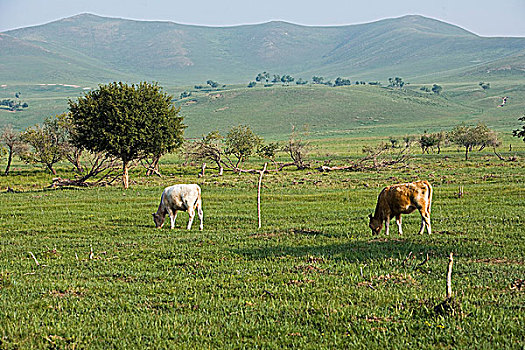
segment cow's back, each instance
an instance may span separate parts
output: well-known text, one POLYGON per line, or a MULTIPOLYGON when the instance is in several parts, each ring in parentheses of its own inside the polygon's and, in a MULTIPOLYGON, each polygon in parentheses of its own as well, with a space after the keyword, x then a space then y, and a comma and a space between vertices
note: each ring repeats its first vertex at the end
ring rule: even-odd
POLYGON ((398 184, 386 187, 380 195, 384 197, 381 205, 388 206, 392 214, 409 213, 426 205, 427 201, 431 194, 431 185, 426 181, 416 181, 418 182, 398 184))
POLYGON ((196 184, 178 184, 165 188, 163 193, 163 197, 164 205, 168 206, 176 210, 187 210, 191 206, 192 208, 200 197, 201 191, 200 187, 196 184))

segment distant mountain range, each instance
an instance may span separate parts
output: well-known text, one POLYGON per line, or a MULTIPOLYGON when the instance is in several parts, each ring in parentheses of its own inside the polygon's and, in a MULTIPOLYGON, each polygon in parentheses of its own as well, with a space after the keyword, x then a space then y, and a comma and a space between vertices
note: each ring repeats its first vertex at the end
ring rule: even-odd
POLYGON ((185 25, 168 22, 139 21, 102 17, 90 14, 82 14, 39 26, 29 27, 0 33, 0 83, 99 83, 118 80, 131 81, 148 80, 172 85, 203 84, 209 79, 225 83, 247 83, 263 70, 273 74, 288 74, 309 81, 314 74, 326 78, 345 77, 353 80, 386 81, 389 77, 400 76, 407 80, 426 82, 433 79, 494 79, 498 77, 525 77, 525 38, 493 38, 481 37, 456 26, 433 19, 415 15, 356 25, 324 27, 301 26, 284 22, 277 22, 229 27, 212 27, 185 25))

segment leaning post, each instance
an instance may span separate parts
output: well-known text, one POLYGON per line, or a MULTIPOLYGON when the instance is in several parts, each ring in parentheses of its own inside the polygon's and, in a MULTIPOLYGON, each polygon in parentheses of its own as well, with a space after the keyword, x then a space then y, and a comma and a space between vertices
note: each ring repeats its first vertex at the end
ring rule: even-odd
POLYGON ((449 261, 448 265, 447 278, 446 282, 447 290, 446 298, 449 299, 452 297, 452 282, 451 278, 452 274, 453 258, 453 253, 451 252, 449 256, 449 261))
POLYGON ((267 163, 265 163, 263 169, 260 171, 259 172, 260 174, 258 184, 257 202, 258 218, 258 229, 262 228, 261 227, 261 190, 262 180, 263 176, 266 171, 267 167, 267 163))

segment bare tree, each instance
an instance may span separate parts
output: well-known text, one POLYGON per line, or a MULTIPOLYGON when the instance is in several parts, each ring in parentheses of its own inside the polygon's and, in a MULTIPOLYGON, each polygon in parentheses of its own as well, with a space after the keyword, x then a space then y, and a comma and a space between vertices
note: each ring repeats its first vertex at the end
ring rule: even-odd
POLYGON ((58 129, 57 132, 61 134, 63 138, 63 142, 61 144, 63 151, 64 158, 65 158, 74 166, 77 173, 82 174, 84 170, 81 159, 84 149, 73 144, 72 140, 75 134, 75 130, 73 122, 70 114, 64 113, 56 116, 58 129))
POLYGON ((376 170, 401 164, 406 164, 411 157, 410 151, 410 147, 400 148, 393 149, 389 144, 383 142, 375 146, 365 146, 362 150, 365 156, 355 161, 351 161, 350 164, 341 166, 333 166, 331 167, 324 165, 316 169, 322 171, 346 170, 353 171, 372 170, 376 170))
POLYGON ((292 126, 292 132, 289 139, 288 144, 282 150, 288 153, 292 160, 294 165, 299 169, 305 169, 310 167, 310 165, 307 161, 308 154, 310 150, 310 146, 309 142, 303 140, 303 136, 307 134, 306 131, 301 134, 297 132, 295 126, 292 126))
POLYGON ((53 181, 50 187, 69 186, 91 186, 111 184, 120 177, 121 164, 116 158, 102 152, 96 153, 88 152, 84 152, 83 157, 84 163, 82 167, 84 170, 82 174, 73 179, 63 179, 59 177, 53 179, 53 181))
POLYGON ((210 161, 215 163, 219 171, 219 175, 223 175, 224 166, 225 164, 224 159, 224 149, 223 138, 218 131, 212 131, 201 139, 190 143, 185 143, 185 153, 187 157, 193 160, 201 162, 206 161, 210 161))

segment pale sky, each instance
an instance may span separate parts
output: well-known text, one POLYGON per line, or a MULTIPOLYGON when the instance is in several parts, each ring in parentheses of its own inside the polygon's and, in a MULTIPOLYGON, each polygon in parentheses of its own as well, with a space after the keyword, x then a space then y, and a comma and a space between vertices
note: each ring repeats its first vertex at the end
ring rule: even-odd
POLYGON ((454 24, 481 36, 516 36, 525 37, 525 0, 341 0, 160 0, 0 0, 0 32, 13 29, 41 24, 83 13, 90 13, 103 16, 142 20, 159 20, 187 24, 215 26, 224 26, 260 23, 275 20, 280 20, 303 25, 343 25, 363 23, 410 14, 421 15, 454 24))

